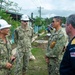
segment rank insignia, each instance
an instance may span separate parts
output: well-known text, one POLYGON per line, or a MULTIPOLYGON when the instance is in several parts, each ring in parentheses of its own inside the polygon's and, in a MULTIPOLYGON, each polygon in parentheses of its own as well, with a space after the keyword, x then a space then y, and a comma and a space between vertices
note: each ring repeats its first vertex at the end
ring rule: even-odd
POLYGON ((70 45, 75 44, 75 39, 73 39, 71 43, 72 44, 70 45))

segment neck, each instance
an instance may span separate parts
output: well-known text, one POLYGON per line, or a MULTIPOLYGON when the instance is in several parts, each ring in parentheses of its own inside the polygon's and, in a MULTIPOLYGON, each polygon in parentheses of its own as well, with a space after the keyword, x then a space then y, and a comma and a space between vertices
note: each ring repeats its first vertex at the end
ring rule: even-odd
POLYGON ((22 25, 22 28, 25 29, 27 28, 27 25, 22 25))
POLYGON ((56 28, 56 32, 57 31, 62 27, 60 26, 56 28))
POLYGON ((74 31, 72 32, 71 33, 70 35, 69 33, 70 41, 75 35, 75 31, 74 31))
POLYGON ((71 36, 70 35, 70 40, 75 36, 75 35, 71 36))

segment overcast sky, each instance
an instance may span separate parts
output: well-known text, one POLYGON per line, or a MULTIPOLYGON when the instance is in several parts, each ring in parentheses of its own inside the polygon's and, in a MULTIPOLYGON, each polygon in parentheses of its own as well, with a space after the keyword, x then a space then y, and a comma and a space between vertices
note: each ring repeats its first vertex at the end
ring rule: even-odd
POLYGON ((40 14, 38 12, 39 8, 37 8, 41 6, 42 7, 41 11, 42 15, 40 16, 45 17, 49 17, 57 15, 62 16, 67 16, 73 13, 75 13, 75 0, 9 0, 17 3, 18 3, 18 6, 21 7, 22 7, 23 11, 22 9, 21 13, 26 13, 24 14, 31 15, 29 14, 33 12, 34 16, 38 16, 40 14))

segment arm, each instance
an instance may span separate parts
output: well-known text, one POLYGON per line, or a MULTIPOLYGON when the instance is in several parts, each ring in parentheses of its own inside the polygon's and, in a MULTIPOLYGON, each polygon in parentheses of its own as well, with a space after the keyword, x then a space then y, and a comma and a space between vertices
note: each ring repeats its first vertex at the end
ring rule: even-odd
POLYGON ((70 53, 70 57, 71 61, 70 59, 72 68, 75 72, 75 45, 71 45, 71 48, 69 49, 70 53), (71 50, 70 51, 70 49, 71 49, 71 50))
POLYGON ((7 58, 8 56, 7 52, 6 51, 3 46, 4 45, 0 45, 0 66, 1 70, 3 68, 11 68, 12 66, 13 65, 9 63, 7 58))

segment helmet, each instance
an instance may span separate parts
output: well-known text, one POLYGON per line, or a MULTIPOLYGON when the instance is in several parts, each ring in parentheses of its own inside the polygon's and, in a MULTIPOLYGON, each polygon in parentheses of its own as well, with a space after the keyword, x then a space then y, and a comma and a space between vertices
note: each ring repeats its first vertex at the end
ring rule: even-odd
POLYGON ((28 21, 29 21, 29 17, 28 16, 24 14, 23 16, 22 14, 21 20, 28 21))
POLYGON ((10 28, 8 27, 12 26, 8 24, 4 19, 0 19, 0 29, 6 28, 10 28))

